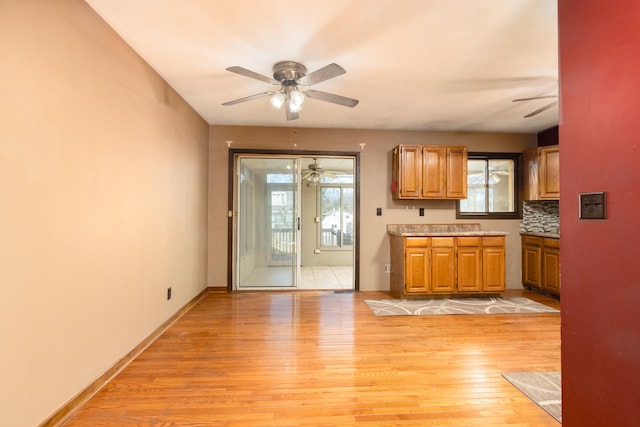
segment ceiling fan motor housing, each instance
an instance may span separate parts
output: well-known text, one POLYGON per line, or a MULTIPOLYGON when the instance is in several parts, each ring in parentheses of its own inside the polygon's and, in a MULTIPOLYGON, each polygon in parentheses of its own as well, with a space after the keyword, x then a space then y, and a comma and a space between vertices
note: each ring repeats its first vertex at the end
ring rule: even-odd
POLYGON ((297 86, 297 80, 306 75, 307 71, 306 66, 294 61, 280 61, 273 66, 273 74, 274 80, 279 81, 284 86, 297 86))
POLYGON ((313 158, 313 162, 308 165, 308 168, 313 171, 316 171, 321 172, 322 170, 322 166, 318 163, 316 158, 313 158))

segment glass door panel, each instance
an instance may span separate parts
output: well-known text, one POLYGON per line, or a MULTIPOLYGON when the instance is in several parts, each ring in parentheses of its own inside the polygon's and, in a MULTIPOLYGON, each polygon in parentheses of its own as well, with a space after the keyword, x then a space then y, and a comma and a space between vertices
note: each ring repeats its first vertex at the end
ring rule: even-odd
POLYGON ((297 248, 299 222, 297 204, 296 160, 292 158, 240 157, 238 161, 238 187, 237 252, 236 256, 237 268, 236 280, 237 288, 251 288, 268 287, 296 287, 297 248))
POLYGON ((336 156, 334 157, 310 157, 301 159, 301 173, 302 179, 300 188, 302 221, 302 243, 301 252, 302 260, 300 289, 355 289, 354 275, 356 231, 355 162, 353 158, 336 156))

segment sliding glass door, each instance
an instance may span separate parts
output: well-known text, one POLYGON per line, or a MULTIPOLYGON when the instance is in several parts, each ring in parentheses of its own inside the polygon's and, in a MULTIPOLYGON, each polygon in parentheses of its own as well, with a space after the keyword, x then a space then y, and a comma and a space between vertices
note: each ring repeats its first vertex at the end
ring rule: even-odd
POLYGON ((233 200, 232 288, 238 290, 295 288, 300 289, 351 290, 356 288, 355 257, 357 241, 357 204, 356 159, 352 156, 323 156, 285 154, 239 153, 233 156, 234 195, 233 200))

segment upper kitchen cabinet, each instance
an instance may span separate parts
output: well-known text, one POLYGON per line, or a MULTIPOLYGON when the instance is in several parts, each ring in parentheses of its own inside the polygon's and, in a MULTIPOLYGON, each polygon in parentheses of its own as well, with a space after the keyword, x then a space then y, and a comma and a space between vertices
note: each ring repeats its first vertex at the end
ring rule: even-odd
POLYGON ((523 194, 524 200, 559 200, 560 194, 559 153, 559 145, 534 148, 523 152, 524 181, 523 194))
POLYGON ((400 196, 397 198, 420 198, 422 193, 422 165, 423 161, 422 146, 399 146, 394 149, 393 168, 394 192, 394 196, 400 196))
POLYGON ((467 147, 459 146, 405 145, 399 145, 393 149, 393 181, 392 190, 394 199, 463 199, 467 197, 467 147))

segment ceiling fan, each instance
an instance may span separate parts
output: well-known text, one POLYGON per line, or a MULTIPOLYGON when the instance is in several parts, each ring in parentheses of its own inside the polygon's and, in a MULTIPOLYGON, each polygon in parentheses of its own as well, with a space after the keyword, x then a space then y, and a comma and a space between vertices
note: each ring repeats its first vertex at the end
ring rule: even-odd
POLYGON ((320 181, 322 176, 325 175, 332 178, 335 178, 338 172, 324 170, 315 157, 312 162, 307 165, 308 171, 303 174, 302 179, 307 181, 307 186, 313 186, 317 185, 320 181))
POLYGON ((272 91, 268 91, 223 103, 224 107, 264 97, 270 97, 271 104, 278 109, 284 105, 287 120, 294 120, 299 118, 299 112, 306 97, 333 103, 349 107, 355 107, 359 101, 355 99, 320 91, 310 89, 302 90, 301 86, 309 86, 319 83, 346 73, 344 69, 334 62, 308 74, 305 66, 295 61, 280 61, 273 66, 273 78, 265 76, 239 66, 230 67, 225 70, 281 87, 272 91))
MULTIPOLYGON (((522 117, 524 118, 528 118, 536 115, 554 106, 559 102, 556 100, 522 117)), ((536 97, 522 98, 515 99, 511 102, 529 101, 532 100, 552 98, 557 98, 557 95, 549 95, 547 96, 540 96, 536 97)))

